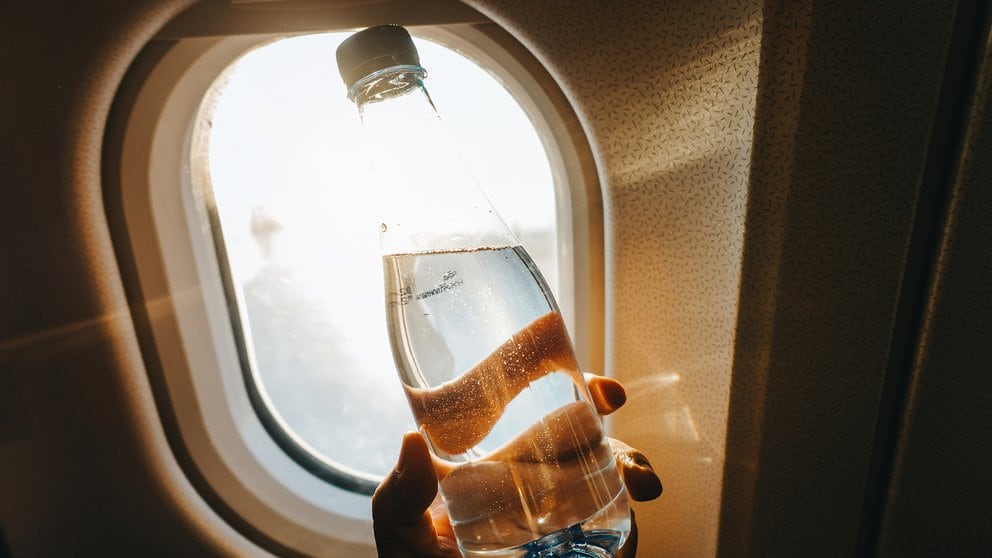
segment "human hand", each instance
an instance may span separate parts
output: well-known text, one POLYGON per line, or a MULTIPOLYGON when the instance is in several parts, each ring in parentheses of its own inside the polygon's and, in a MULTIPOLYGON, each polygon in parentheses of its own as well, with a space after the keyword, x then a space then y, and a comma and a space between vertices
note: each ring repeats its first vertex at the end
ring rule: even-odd
MULTIPOLYGON (((374 535, 379 556, 385 558, 461 558, 446 509, 438 496, 438 480, 430 452, 424 439, 419 433, 411 432, 404 435, 397 465, 379 486, 372 498, 372 508, 374 535)), ((631 500, 646 501, 659 497, 662 491, 662 483, 643 454, 620 441, 609 439, 621 475, 631 500)), ((586 380, 592 400, 599 414, 605 416, 615 411, 626 402, 626 394, 622 384, 610 378, 586 374, 586 380)), ((637 538, 636 523, 632 522, 631 534, 617 558, 632 558, 636 552, 637 538)))

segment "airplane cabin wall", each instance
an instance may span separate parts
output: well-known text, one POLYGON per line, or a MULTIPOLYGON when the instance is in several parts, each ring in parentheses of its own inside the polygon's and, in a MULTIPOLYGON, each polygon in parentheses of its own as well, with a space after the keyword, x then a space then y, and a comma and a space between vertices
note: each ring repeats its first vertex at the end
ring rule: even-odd
POLYGON ((606 258, 606 363, 604 372, 623 380, 628 389, 628 404, 611 419, 611 434, 644 452, 667 484, 662 501, 635 506, 645 555, 706 556, 716 553, 733 340, 761 36, 761 2, 642 1, 617 4, 595 0, 571 2, 566 10, 559 3, 521 1, 473 2, 477 9, 508 29, 551 70, 585 126, 600 172, 604 198, 606 258))
MULTIPOLYGON (((767 556, 790 555, 931 555, 990 546, 989 536, 972 527, 990 518, 984 472, 989 467, 989 350, 981 338, 991 319, 985 302, 958 316, 956 310, 982 299, 976 290, 960 284, 989 285, 988 265, 968 267, 988 243, 988 228, 957 229, 944 212, 967 110, 972 124, 965 161, 973 183, 988 175, 981 163, 985 97, 973 106, 971 84, 982 45, 988 40, 987 4, 906 2, 838 6, 829 2, 767 2, 764 7, 762 53, 734 365, 720 538, 720 554, 767 556)), ((989 207, 986 197, 963 185, 954 194, 954 218, 968 224, 989 207)))
MULTIPOLYGON (((604 192, 606 260, 606 371, 627 382, 631 400, 612 422, 613 433, 645 451, 667 484, 662 500, 637 507, 642 556, 900 554, 956 541, 987 549, 992 543, 973 529, 989 522, 989 378, 989 211, 988 62, 976 75, 970 58, 989 36, 985 11, 969 27, 968 11, 955 4, 914 2, 840 9, 832 2, 537 2, 522 0, 472 0, 468 3, 505 27, 549 67, 579 116, 592 145, 604 192), (955 119, 969 123, 961 150, 955 119), (971 77, 981 76, 971 101, 971 77)), ((9 2, 0 38, 2 151, 0 223, 0 525, 12 555, 257 555, 250 528, 229 526, 196 492, 167 444, 138 344, 103 208, 101 165, 104 128, 117 87, 143 45, 192 1, 98 0, 83 2, 9 2)))
POLYGON ((137 2, 108 0, 94 3, 6 2, 0 40, 0 64, 4 69, 0 115, 3 154, 0 213, 0 376, 0 524, 11 555, 197 555, 205 552, 250 555, 254 547, 216 516, 186 481, 166 443, 143 366, 104 215, 101 185, 101 150, 105 122, 118 84, 132 59, 156 29, 183 8, 184 2, 137 2))

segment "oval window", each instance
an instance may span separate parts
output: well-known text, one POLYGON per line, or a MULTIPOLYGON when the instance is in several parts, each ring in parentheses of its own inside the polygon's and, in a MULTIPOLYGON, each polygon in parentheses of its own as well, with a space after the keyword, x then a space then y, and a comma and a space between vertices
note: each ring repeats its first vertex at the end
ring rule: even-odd
MULTIPOLYGON (((337 485, 368 494, 394 464, 402 433, 415 427, 393 364, 384 317, 375 191, 365 186, 363 156, 355 150, 359 119, 336 72, 333 53, 347 32, 286 38, 255 49, 240 58, 216 83, 196 118, 209 120, 209 133, 193 139, 192 151, 206 154, 209 170, 196 188, 212 216, 209 224, 217 246, 246 381, 256 411, 282 448, 315 474, 337 485)), ((537 132, 520 105, 488 71, 453 50, 427 40, 415 39, 428 75, 427 85, 462 154, 500 213, 522 241, 554 290, 558 287, 555 188, 551 167, 537 132)))

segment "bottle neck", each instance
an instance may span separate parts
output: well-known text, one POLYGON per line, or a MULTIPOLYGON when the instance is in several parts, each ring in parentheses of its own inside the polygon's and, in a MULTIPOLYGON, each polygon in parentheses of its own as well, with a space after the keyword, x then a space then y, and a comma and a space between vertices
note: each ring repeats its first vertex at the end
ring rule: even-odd
POLYGON ((419 91, 425 98, 433 111, 433 104, 430 100, 423 82, 426 75, 426 69, 412 64, 393 67, 378 71, 358 81, 350 87, 348 95, 349 99, 355 102, 363 119, 367 108, 381 102, 399 98, 419 91))
POLYGON ((392 254, 466 250, 515 246, 518 242, 496 212, 459 156, 447 135, 423 81, 426 72, 418 66, 399 66, 375 73, 357 82, 348 94, 356 104, 362 119, 365 150, 372 158, 374 188, 380 196, 381 239, 383 254, 392 254))
POLYGON ((356 103, 362 123, 363 137, 367 144, 367 151, 374 157, 372 162, 377 172, 401 164, 413 165, 406 168, 412 170, 418 167, 418 157, 429 156, 440 148, 444 138, 440 130, 440 119, 424 83, 426 71, 418 66, 399 66, 379 71, 356 82, 349 90, 349 98, 356 103))

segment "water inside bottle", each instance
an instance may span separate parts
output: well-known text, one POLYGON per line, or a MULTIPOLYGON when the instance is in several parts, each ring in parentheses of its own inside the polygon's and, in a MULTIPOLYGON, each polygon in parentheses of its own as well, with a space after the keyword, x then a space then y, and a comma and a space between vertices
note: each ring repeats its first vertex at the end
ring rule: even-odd
POLYGON ((564 545, 589 545, 606 550, 583 555, 606 556, 622 544, 630 527, 625 492, 572 350, 564 322, 543 279, 522 246, 502 248, 396 255, 385 257, 387 308, 395 360, 417 422, 434 453, 443 497, 462 551, 468 556, 543 556, 532 541, 545 540, 564 545))

